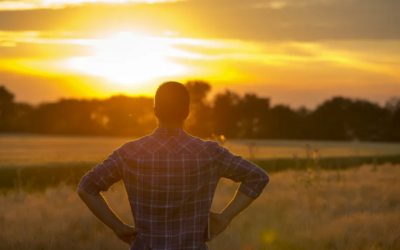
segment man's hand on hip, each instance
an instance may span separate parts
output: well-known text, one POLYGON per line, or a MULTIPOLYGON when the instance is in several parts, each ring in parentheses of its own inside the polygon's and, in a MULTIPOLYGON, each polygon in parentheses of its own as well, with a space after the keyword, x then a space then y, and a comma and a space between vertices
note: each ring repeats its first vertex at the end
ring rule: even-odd
POLYGON ((136 229, 133 227, 123 224, 114 230, 115 235, 116 234, 118 238, 130 245, 132 244, 136 237, 138 233, 136 229))
POLYGON ((222 215, 223 214, 211 212, 210 215, 210 239, 209 237, 208 241, 214 240, 213 239, 226 229, 229 224, 230 224, 231 220, 222 215))
POLYGON ((236 192, 234 197, 224 210, 220 213, 216 213, 212 212, 210 214, 210 239, 207 240, 210 241, 223 231, 224 231, 234 217, 235 217, 255 200, 254 198, 248 196, 241 192, 236 192))

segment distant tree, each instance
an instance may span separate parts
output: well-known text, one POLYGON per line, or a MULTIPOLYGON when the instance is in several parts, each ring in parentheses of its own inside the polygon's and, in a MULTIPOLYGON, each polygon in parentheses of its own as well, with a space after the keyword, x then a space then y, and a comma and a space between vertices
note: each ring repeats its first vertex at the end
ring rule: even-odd
POLYGON ((14 95, 5 88, 4 86, 0 86, 0 131, 4 132, 8 132, 12 131, 14 126, 15 126, 15 112, 16 114, 14 99, 14 95))
POLYGON ((32 120, 35 109, 32 105, 25 103, 16 103, 15 106, 15 110, 14 119, 15 121, 12 130, 14 132, 31 132, 32 130, 32 120))
MULTIPOLYGON (((360 140, 377 141, 400 141, 400 98, 392 98, 386 102, 384 107, 365 100, 357 100, 341 97, 335 97, 324 102, 312 111, 305 108, 294 109, 284 105, 270 106, 270 99, 259 97, 255 94, 246 94, 242 97, 235 93, 228 90, 215 96, 213 100, 209 101, 208 96, 211 90, 211 86, 208 82, 200 80, 192 80, 185 83, 191 97, 190 108, 191 112, 185 128, 191 134, 201 137, 209 137, 213 134, 217 136, 223 135, 229 138, 278 139, 360 140)), ((120 95, 101 100, 97 99, 88 100, 64 99, 51 103, 43 103, 36 107, 25 103, 14 103, 14 95, 4 87, 0 85, 0 132, 23 132, 51 134, 131 136, 138 137, 151 133, 157 127, 157 121, 153 113, 153 99, 146 97, 132 97, 120 95)))
POLYGON ((355 100, 348 113, 349 126, 354 132, 354 134, 357 139, 371 141, 378 141, 383 139, 384 135, 384 130, 386 125, 386 121, 387 113, 384 108, 380 107, 379 105, 366 100, 355 100))
POLYGON ((255 94, 247 94, 238 102, 238 111, 237 115, 240 116, 239 123, 238 122, 239 132, 238 137, 245 138, 261 138, 266 136, 266 125, 268 122, 268 115, 270 107, 270 102, 268 98, 260 98, 255 94))
POLYGON ((399 110, 400 108, 400 97, 394 97, 390 98, 385 104, 385 107, 387 110, 393 114, 399 110))
POLYGON ((268 119, 265 125, 266 129, 266 134, 267 138, 276 139, 301 139, 304 132, 303 127, 304 129, 304 118, 298 113, 293 110, 289 107, 284 105, 277 105, 271 109, 268 115, 268 119))
POLYGON ((190 95, 191 101, 192 103, 197 104, 206 104, 206 99, 211 89, 211 85, 207 82, 202 80, 190 80, 185 83, 185 85, 190 95))
POLYGON ((194 135, 202 137, 209 137, 212 132, 212 122, 211 118, 212 110, 209 103, 207 101, 207 97, 211 89, 211 85, 207 82, 200 80, 190 80, 185 83, 191 98, 190 105, 190 114, 185 126, 188 132, 194 135))
POLYGON ((114 96, 101 102, 100 106, 102 111, 102 114, 108 117, 107 128, 108 133, 112 135, 116 135, 120 136, 124 135, 137 136, 142 136, 153 132, 157 125, 157 121, 153 111, 154 101, 152 98, 144 97, 129 97, 120 95, 118 96, 114 96))
POLYGON ((81 100, 73 99, 63 99, 55 103, 44 103, 39 106, 32 115, 32 127, 33 131, 39 133, 60 134, 83 135, 95 135, 102 134, 104 130, 96 121, 92 119, 92 112, 94 109, 93 105, 96 101, 81 100))
POLYGON ((316 109, 310 116, 310 122, 313 128, 314 136, 317 139, 344 140, 354 139, 367 140, 380 140, 383 136, 383 129, 385 125, 385 110, 378 105, 364 100, 353 100, 341 97, 336 97, 325 102, 316 109))
POLYGON ((238 112, 238 106, 240 98, 237 94, 226 90, 226 93, 221 93, 216 95, 214 100, 213 111, 214 133, 217 135, 223 135, 229 138, 236 138, 239 132, 238 125, 241 118, 238 112))
POLYGON ((384 139, 388 141, 400 141, 400 98, 397 98, 393 97, 386 102, 385 107, 388 116, 387 119, 387 125, 385 130, 384 133, 385 134, 384 139))

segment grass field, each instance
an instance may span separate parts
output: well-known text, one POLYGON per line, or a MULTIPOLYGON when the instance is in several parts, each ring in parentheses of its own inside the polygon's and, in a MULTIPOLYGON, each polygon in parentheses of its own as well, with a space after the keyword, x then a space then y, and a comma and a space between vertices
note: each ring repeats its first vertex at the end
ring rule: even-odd
MULTIPOLYGON (((249 250, 270 249, 293 250, 392 249, 400 249, 400 165, 400 144, 382 143, 252 140, 228 140, 221 143, 234 153, 250 159, 269 172, 271 181, 259 199, 247 210, 238 216, 223 234, 209 244, 212 250, 249 250)), ((119 242, 112 232, 98 221, 80 201, 75 192, 75 186, 84 173, 103 160, 116 148, 132 138, 99 137, 75 137, 24 135, 0 135, 0 201, 0 250, 35 249, 75 249, 127 249, 127 245, 119 242)), ((122 183, 117 183, 106 195, 111 205, 118 214, 129 223, 133 221, 122 183)), ((219 211, 228 203, 238 185, 222 179, 213 202, 213 211, 219 211)))
MULTIPOLYGON (((17 187, 22 187, 26 190, 42 190, 48 187, 57 185, 62 182, 72 185, 76 185, 84 174, 107 157, 113 150, 133 138, 103 137, 77 137, 55 136, 23 135, 8 135, 2 134, 0 138, 0 191, 7 190, 17 187)), ((307 169, 318 164, 321 168, 335 170, 355 167, 365 164, 373 164, 377 165, 387 163, 400 164, 400 144, 390 143, 346 142, 312 141, 259 140, 258 140, 228 140, 219 142, 234 153, 242 156, 254 162, 269 173, 291 169, 307 169)))
MULTIPOLYGON (((112 151, 126 142, 135 139, 133 138, 103 137, 78 137, 56 136, 20 135, 8 135, 4 134, 0 136, 0 168, 9 167, 49 166, 72 165, 87 163, 94 164, 99 162, 109 155, 112 151)), ((345 142, 315 141, 297 141, 275 140, 226 140, 222 144, 235 154, 241 155, 246 158, 264 159, 285 158, 293 158, 294 155, 300 158, 305 158, 316 153, 321 157, 354 157, 371 156, 400 155, 400 143, 394 143, 345 142)))
MULTIPOLYGON (((209 244, 212 250, 240 250, 277 249, 284 250, 363 249, 369 250, 400 249, 400 166, 382 165, 380 166, 368 166, 338 171, 330 171, 315 169, 307 171, 287 171, 270 174, 270 183, 256 202, 235 219, 226 231, 209 244)), ((60 186, 56 188, 49 188, 42 192, 28 193, 16 190, 0 196, 0 249, 14 250, 21 249, 55 249, 60 250, 101 249, 105 250, 127 249, 127 245, 119 242, 112 232, 98 221, 80 201, 72 186, 60 186)), ((112 207, 126 222, 133 223, 125 192, 121 184, 116 184, 106 195, 112 207)), ((213 210, 218 211, 223 208, 233 195, 237 184, 224 179, 219 186, 213 204, 213 210)))

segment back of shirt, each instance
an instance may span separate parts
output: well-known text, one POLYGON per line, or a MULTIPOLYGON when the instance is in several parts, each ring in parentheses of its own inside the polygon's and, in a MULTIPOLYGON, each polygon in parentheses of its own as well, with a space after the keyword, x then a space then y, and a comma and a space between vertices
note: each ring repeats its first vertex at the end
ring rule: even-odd
POLYGON ((138 249, 168 250, 175 249, 185 250, 200 249, 209 249, 204 242, 204 238, 211 206, 217 183, 222 176, 243 183, 238 190, 253 198, 257 198, 269 180, 265 172, 255 165, 237 156, 232 155, 228 150, 211 141, 204 141, 186 134, 182 129, 161 128, 155 130, 153 134, 125 144, 114 152, 106 161, 98 165, 82 179, 80 186, 95 194, 106 190, 118 180, 123 179, 131 207, 138 235, 130 249, 138 249))

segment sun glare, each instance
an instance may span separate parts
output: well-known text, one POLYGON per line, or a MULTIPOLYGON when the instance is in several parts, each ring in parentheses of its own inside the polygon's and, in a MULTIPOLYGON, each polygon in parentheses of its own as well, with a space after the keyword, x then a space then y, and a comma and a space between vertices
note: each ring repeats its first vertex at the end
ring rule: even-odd
POLYGON ((119 32, 115 37, 94 42, 93 45, 96 51, 94 55, 89 57, 78 57, 70 58, 68 62, 69 66, 74 69, 90 75, 98 76, 107 78, 111 82, 117 84, 130 86, 139 85, 158 77, 176 76, 185 72, 185 68, 181 65, 171 62, 169 58, 179 54, 178 50, 172 48, 169 44, 164 42, 162 39, 154 38, 136 34, 132 32, 119 32))

